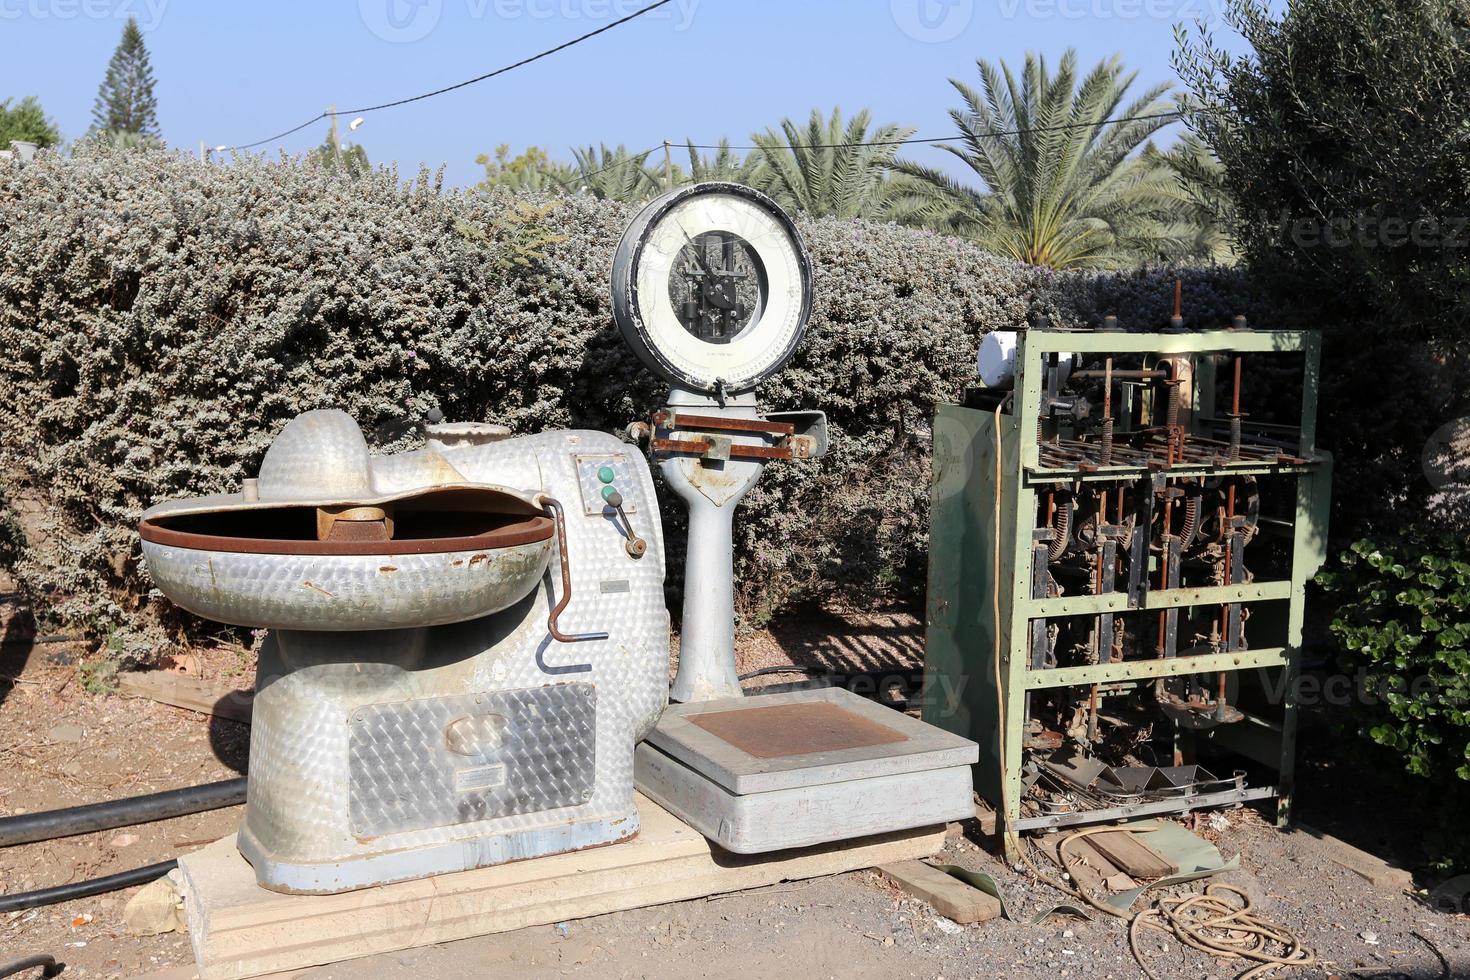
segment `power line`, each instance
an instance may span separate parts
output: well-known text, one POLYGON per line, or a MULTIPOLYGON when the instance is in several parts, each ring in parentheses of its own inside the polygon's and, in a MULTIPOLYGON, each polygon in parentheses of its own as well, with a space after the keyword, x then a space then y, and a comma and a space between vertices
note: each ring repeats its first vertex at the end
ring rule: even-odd
MULTIPOLYGON (((361 115, 380 110, 397 107, 439 96, 494 78, 548 57, 591 39, 667 5, 674 0, 658 0, 601 27, 542 52, 476 77, 422 94, 377 105, 343 110, 337 115, 361 115)), ((285 138, 329 117, 331 113, 324 112, 299 125, 272 136, 250 143, 226 147, 227 150, 248 150, 285 138)))
MULTIPOLYGON (((1186 113, 1179 110, 1128 117, 1114 117, 1094 122, 1075 122, 1012 130, 997 130, 980 133, 962 133, 960 138, 979 139, 1038 132, 1097 127, 1119 123, 1171 118, 1182 118, 1186 113)), ((799 143, 781 143, 780 148, 803 149, 815 149, 889 145, 934 144, 956 141, 955 136, 833 144, 799 143)), ((665 144, 661 143, 644 151, 618 159, 603 167, 565 181, 549 174, 549 178, 564 188, 573 189, 594 177, 622 165, 635 162, 650 155, 665 144)), ((695 150, 729 150, 754 151, 766 149, 759 145, 684 144, 677 144, 695 150)), ((683 184, 692 182, 692 178, 679 182, 683 184)))
POLYGON ((596 170, 586 173, 580 173, 571 180, 566 181, 549 174, 545 175, 555 182, 568 189, 578 189, 576 185, 581 184, 585 186, 585 182, 596 176, 620 166, 645 159, 664 144, 661 143, 657 145, 639 153, 633 154, 625 158, 616 159, 611 163, 596 170))
MULTIPOLYGON (((901 139, 868 141, 856 143, 782 143, 781 146, 796 149, 819 149, 855 147, 921 144, 935 144, 953 142, 957 139, 979 139, 1041 132, 1098 127, 1111 124, 1169 118, 1182 118, 1186 113, 1179 109, 1165 112, 1127 117, 1115 117, 1093 122, 1074 122, 1010 130, 997 130, 980 133, 961 133, 957 136, 939 137, 920 137, 901 139)), ((749 151, 765 149, 759 145, 683 144, 689 148, 700 150, 718 150, 723 149, 749 151)))

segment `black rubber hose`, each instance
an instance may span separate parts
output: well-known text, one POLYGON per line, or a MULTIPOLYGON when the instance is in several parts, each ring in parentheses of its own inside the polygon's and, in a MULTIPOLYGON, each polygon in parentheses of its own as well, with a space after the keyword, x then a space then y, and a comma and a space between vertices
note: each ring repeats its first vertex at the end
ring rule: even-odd
POLYGON ((0 978, 9 977, 38 967, 42 969, 41 977, 48 978, 59 976, 63 968, 51 955, 34 955, 28 957, 0 964, 0 978))
POLYGON ((63 809, 0 818, 0 847, 47 840, 149 822, 237 805, 246 802, 246 779, 241 777, 213 783, 63 809))
POLYGON ((820 668, 812 668, 792 665, 788 666, 782 665, 762 668, 739 675, 737 680, 742 682, 763 676, 778 674, 804 674, 814 676, 836 676, 831 671, 820 668))
POLYGON ((9 977, 38 967, 42 969, 41 977, 50 978, 60 975, 63 969, 62 965, 58 964, 53 956, 40 954, 0 964, 0 978, 9 977))
POLYGON ((177 860, 171 860, 107 876, 29 892, 0 896, 0 912, 8 912, 56 904, 65 901, 102 894, 153 881, 165 875, 177 866, 177 860))

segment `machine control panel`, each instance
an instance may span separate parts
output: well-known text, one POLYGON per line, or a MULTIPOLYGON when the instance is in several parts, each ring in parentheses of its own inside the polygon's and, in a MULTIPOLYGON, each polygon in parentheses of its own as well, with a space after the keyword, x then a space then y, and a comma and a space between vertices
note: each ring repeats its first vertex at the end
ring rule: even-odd
POLYGON ((620 505, 612 499, 615 495, 620 498, 623 512, 630 514, 637 513, 632 492, 636 486, 633 468, 628 455, 619 454, 584 454, 576 456, 578 482, 585 516, 603 515, 608 509, 615 509, 620 505))

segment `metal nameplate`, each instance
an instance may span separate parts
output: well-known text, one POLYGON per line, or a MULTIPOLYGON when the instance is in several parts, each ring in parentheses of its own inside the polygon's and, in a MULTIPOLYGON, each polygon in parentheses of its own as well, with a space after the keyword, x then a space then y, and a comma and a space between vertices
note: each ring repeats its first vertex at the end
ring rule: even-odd
POLYGON ((592 799, 595 780, 596 688, 580 682, 516 691, 486 693, 363 706, 351 714, 349 743, 350 823, 354 836, 373 837, 580 805, 592 799))

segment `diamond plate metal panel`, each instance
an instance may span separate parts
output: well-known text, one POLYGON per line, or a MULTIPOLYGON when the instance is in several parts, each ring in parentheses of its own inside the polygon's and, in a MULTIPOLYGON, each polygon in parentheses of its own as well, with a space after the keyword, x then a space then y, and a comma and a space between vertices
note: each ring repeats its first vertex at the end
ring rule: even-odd
POLYGON ((354 836, 369 837, 582 805, 592 798, 595 780, 596 688, 584 683, 363 706, 352 713, 349 740, 349 816, 354 836))

